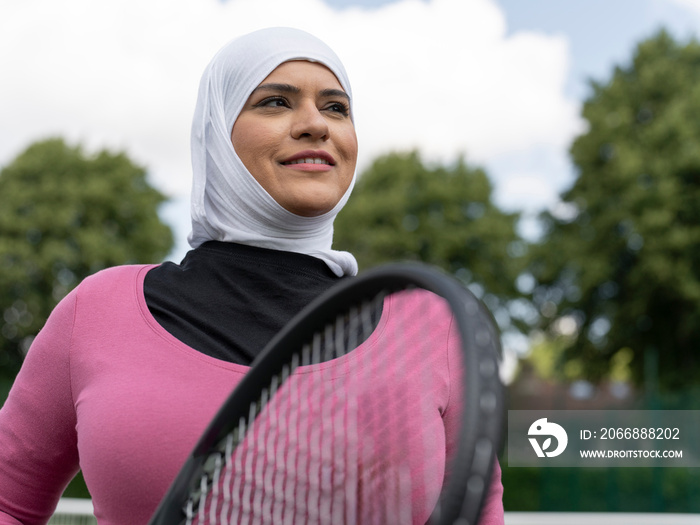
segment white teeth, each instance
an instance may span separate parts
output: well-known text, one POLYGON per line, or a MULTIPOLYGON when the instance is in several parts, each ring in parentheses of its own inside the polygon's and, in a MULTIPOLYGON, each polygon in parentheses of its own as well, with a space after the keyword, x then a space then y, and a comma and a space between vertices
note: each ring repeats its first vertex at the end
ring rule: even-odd
POLYGON ((327 160, 319 158, 304 158, 302 159, 298 159, 293 161, 287 162, 284 164, 291 165, 304 163, 307 164, 326 164, 326 165, 330 164, 327 160))

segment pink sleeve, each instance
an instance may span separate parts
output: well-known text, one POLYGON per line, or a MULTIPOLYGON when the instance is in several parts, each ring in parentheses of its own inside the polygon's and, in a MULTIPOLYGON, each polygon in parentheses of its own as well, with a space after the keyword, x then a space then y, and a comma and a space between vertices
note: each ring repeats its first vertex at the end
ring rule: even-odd
MULTIPOLYGON (((462 385, 462 377, 463 369, 461 365, 461 358, 455 353, 460 351, 455 328, 450 328, 450 338, 448 352, 448 361, 450 388, 450 401, 443 414, 446 432, 446 450, 448 457, 452 454, 458 438, 459 418, 459 402, 454 402, 461 397, 461 389, 453 387, 462 385)), ((478 525, 504 525, 503 490, 500 466, 496 457, 493 466, 490 485, 485 495, 479 519, 478 525)))
POLYGON ((0 411, 0 525, 21 523, 25 525, 47 523, 65 487, 78 471, 78 461, 75 412, 71 394, 69 354, 77 292, 73 292, 58 305, 33 343, 4 405, 0 411))
POLYGON ((494 462, 491 478, 491 484, 483 502, 478 525, 504 525, 503 488, 501 478, 501 469, 497 459, 494 462))

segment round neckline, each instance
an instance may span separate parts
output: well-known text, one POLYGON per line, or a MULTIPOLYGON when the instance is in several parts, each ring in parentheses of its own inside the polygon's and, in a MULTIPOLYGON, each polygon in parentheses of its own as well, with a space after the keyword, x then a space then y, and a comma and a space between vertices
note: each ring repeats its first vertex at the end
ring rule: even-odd
POLYGON ((151 313, 146 302, 144 290, 145 275, 159 264, 146 265, 139 270, 134 283, 134 292, 139 311, 142 318, 154 334, 162 339, 171 346, 184 353, 198 360, 213 366, 243 373, 247 373, 251 367, 219 359, 208 355, 188 345, 177 338, 160 325, 151 313))
MULTIPOLYGON (((219 368, 223 368, 246 374, 252 367, 216 358, 199 351, 183 342, 162 327, 151 313, 146 302, 144 290, 145 275, 152 269, 156 268, 159 264, 149 264, 140 268, 134 281, 134 292, 139 311, 143 320, 154 334, 162 339, 171 346, 193 358, 219 368)), ((382 313, 376 328, 366 341, 350 352, 334 359, 313 365, 300 366, 296 369, 295 374, 305 374, 330 368, 342 367, 349 360, 361 355, 375 347, 386 327, 390 314, 392 299, 385 300, 382 313)), ((339 375, 345 374, 348 370, 341 370, 339 375)))

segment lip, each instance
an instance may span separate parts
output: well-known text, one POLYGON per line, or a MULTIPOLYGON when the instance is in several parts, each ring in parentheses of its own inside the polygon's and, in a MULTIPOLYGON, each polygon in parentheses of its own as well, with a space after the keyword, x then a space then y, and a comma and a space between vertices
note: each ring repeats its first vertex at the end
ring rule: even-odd
MULTIPOLYGON (((331 166, 335 166, 336 162, 332 155, 327 152, 323 150, 304 150, 293 155, 279 162, 283 165, 288 165, 284 163, 292 162, 296 160, 307 158, 317 158, 322 159, 328 162, 331 166)), ((314 164, 314 166, 324 166, 328 167, 328 165, 320 164, 314 164)), ((291 166, 300 166, 299 164, 291 166)))

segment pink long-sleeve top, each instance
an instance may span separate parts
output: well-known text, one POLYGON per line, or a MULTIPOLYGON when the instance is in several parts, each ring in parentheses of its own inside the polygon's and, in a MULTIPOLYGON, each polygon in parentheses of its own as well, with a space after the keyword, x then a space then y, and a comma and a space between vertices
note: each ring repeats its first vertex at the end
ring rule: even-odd
MULTIPOLYGON (((210 357, 182 343, 159 325, 148 310, 143 291, 144 276, 152 266, 124 266, 106 270, 87 279, 58 305, 34 342, 4 406, 0 411, 0 525, 47 523, 66 484, 82 469, 100 525, 129 525, 146 524, 186 458, 218 408, 249 368, 210 357)), ((479 524, 498 525, 504 524, 500 471, 497 464, 479 524)), ((444 448, 449 435, 438 446, 444 448)))

